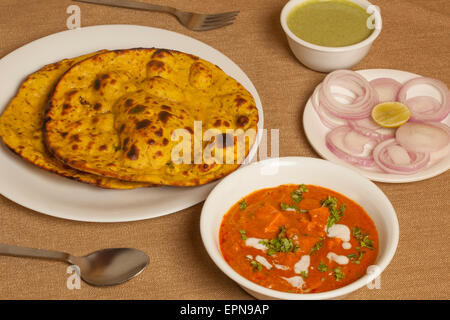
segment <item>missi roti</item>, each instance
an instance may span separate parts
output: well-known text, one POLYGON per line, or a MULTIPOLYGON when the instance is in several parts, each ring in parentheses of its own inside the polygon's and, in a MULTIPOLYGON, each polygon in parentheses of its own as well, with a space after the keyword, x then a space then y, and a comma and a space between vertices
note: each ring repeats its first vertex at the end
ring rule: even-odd
MULTIPOLYGON (((46 116, 45 137, 49 149, 64 163, 76 169, 125 180, 177 186, 194 186, 204 184, 229 174, 240 166, 239 157, 246 156, 255 139, 258 119, 258 113, 253 97, 243 86, 212 63, 192 55, 172 50, 140 48, 107 52, 87 59, 72 67, 57 84, 46 116), (206 160, 194 161, 198 149, 191 150, 190 161, 179 163, 172 158, 172 150, 181 140, 171 139, 178 129, 185 130, 193 142, 194 121, 201 121, 201 130, 204 134, 210 129, 214 129, 215 133, 211 140, 220 145, 223 151, 231 147, 234 161, 223 164, 206 160), (229 130, 239 129, 243 132, 254 132, 245 138, 245 150, 241 152, 232 144, 235 138, 232 133, 230 139, 217 139, 230 136, 229 130), (218 143, 224 140, 232 143, 218 143)), ((203 141, 200 152, 204 152, 209 144, 203 141)), ((225 155, 213 152, 213 156, 219 158, 225 155)))
POLYGON ((113 178, 103 177, 96 175, 75 170, 64 164, 47 152, 44 142, 42 130, 43 121, 45 110, 48 104, 48 100, 54 87, 61 76, 72 66, 78 62, 83 60, 96 54, 96 53, 91 54, 72 59, 66 59, 56 63, 45 66, 36 72, 28 76, 21 85, 16 95, 10 102, 0 117, 0 136, 6 146, 12 151, 24 159, 45 170, 53 172, 62 176, 105 188, 118 189, 130 189, 147 185, 146 184, 122 181, 113 178))

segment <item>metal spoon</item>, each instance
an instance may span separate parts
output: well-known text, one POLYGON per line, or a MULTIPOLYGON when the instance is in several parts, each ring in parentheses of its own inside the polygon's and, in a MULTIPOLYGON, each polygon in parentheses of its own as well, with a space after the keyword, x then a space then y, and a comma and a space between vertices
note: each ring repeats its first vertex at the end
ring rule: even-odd
POLYGON ((146 253, 136 249, 128 248, 116 248, 99 250, 83 257, 78 257, 62 252, 22 247, 0 244, 0 255, 20 257, 40 258, 67 262, 69 264, 78 266, 80 270, 80 277, 87 283, 96 286, 107 286, 116 285, 127 281, 133 278, 142 272, 149 262, 149 258, 146 253))

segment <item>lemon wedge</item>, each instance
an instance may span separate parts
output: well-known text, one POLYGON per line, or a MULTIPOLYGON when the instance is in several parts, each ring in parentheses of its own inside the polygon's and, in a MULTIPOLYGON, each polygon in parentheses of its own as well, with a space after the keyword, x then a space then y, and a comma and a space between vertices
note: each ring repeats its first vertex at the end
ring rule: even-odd
POLYGON ((393 128, 401 126, 409 120, 411 116, 411 113, 409 109, 405 104, 397 102, 385 102, 375 106, 372 110, 371 114, 373 119, 376 123, 382 127, 389 128, 393 128))

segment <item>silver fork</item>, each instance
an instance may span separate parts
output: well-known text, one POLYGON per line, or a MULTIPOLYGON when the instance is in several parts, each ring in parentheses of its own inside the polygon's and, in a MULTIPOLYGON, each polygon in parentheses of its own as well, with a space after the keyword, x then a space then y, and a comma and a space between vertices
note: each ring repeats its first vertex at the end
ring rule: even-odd
POLYGON ((181 23, 183 25, 189 29, 196 31, 204 31, 224 27, 232 24, 239 12, 240 11, 235 11, 216 14, 204 14, 182 11, 172 7, 156 5, 148 3, 125 0, 74 0, 74 1, 90 3, 104 5, 151 11, 165 12, 176 16, 181 23))

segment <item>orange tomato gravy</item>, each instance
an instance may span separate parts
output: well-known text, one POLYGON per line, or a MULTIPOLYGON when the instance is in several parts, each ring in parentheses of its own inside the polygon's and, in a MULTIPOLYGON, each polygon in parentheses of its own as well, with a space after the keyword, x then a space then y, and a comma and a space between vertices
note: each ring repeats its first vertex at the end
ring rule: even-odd
POLYGON ((282 185, 278 187, 265 189, 253 192, 234 205, 224 216, 219 233, 220 246, 223 257, 234 270, 246 278, 262 286, 276 290, 295 293, 315 293, 333 290, 350 284, 365 274, 368 266, 374 264, 378 251, 378 235, 374 223, 361 206, 341 194, 319 186, 306 185, 308 191, 301 194, 302 199, 296 204, 291 193, 299 188, 299 185, 282 185), (338 207, 344 203, 347 209, 333 228, 347 229, 341 225, 347 226, 350 231, 350 238, 348 242, 338 237, 333 237, 325 231, 330 214, 330 208, 322 205, 322 201, 330 196, 336 198, 338 207), (286 238, 283 243, 293 244, 288 252, 269 252, 268 247, 259 241, 286 238), (291 206, 297 206, 296 209, 282 210, 282 203, 291 206), (334 254, 341 258, 329 259, 334 254), (370 247, 364 246, 363 238, 370 247), (358 237, 361 233, 364 237, 358 237))

